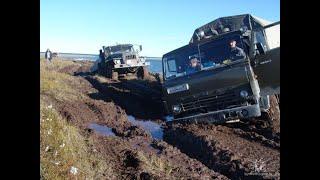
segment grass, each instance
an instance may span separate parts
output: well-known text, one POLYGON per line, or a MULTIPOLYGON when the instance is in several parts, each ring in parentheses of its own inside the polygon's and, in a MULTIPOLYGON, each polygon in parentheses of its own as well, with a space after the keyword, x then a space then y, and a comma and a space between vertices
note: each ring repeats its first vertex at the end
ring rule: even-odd
POLYGON ((153 172, 151 173, 160 175, 160 172, 165 174, 167 177, 165 178, 170 178, 170 175, 173 169, 173 167, 169 162, 162 159, 162 158, 155 155, 147 155, 140 151, 138 151, 137 156, 139 160, 140 160, 142 165, 142 169, 146 170, 148 172, 153 172))
POLYGON ((72 83, 78 83, 77 78, 67 74, 57 72, 57 70, 69 65, 71 65, 72 61, 61 62, 56 60, 49 64, 44 59, 40 59, 40 131, 40 176, 44 179, 101 179, 103 173, 109 176, 113 176, 112 165, 109 163, 100 155, 92 151, 93 140, 89 137, 85 137, 80 133, 80 129, 69 123, 62 117, 60 115, 54 107, 52 107, 45 96, 49 96, 56 100, 67 101, 73 101, 85 96, 79 90, 72 88, 72 83), (70 172, 73 167, 77 169, 76 175, 70 172))
POLYGON ((54 61, 50 64, 45 61, 46 60, 41 60, 40 63, 40 94, 45 94, 54 97, 55 99, 63 101, 68 100, 75 100, 80 98, 84 96, 80 93, 77 90, 72 87, 72 84, 77 83, 77 78, 68 74, 58 72, 57 69, 62 68, 66 66, 70 65, 74 62, 67 61, 67 62, 54 61))
POLYGON ((40 116, 40 156, 41 160, 40 163, 41 177, 44 179, 68 179, 74 177, 85 179, 85 178, 94 179, 101 177, 103 173, 112 174, 112 168, 105 163, 99 155, 93 152, 88 148, 92 143, 91 138, 87 139, 81 135, 78 128, 71 125, 57 113, 53 106, 53 109, 45 103, 41 101, 40 116), (72 167, 78 168, 78 173, 74 175, 70 171, 72 167))

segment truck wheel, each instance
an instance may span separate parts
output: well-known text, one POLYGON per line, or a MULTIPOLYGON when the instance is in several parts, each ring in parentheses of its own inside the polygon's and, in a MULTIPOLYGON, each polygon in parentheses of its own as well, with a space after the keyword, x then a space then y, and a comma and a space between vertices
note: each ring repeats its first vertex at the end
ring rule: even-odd
POLYGON ((118 80, 118 72, 112 71, 112 78, 111 76, 112 80, 118 80))
POLYGON ((147 67, 143 67, 143 79, 146 79, 148 77, 149 73, 149 72, 147 67))
POLYGON ((102 75, 102 72, 101 65, 102 64, 98 63, 98 72, 97 70, 98 74, 102 75))
POLYGON ((108 66, 107 64, 106 69, 105 77, 106 75, 106 77, 111 79, 112 77, 112 69, 109 64, 108 66))
POLYGON ((146 79, 146 78, 148 75, 148 69, 145 67, 140 67, 137 72, 137 77, 140 79, 146 79))

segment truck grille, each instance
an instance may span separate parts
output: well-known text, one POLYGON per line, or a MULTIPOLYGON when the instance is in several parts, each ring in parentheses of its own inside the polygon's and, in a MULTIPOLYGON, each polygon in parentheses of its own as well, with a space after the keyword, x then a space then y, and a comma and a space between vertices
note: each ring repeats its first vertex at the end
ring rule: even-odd
POLYGON ((129 59, 136 59, 136 56, 134 55, 128 55, 124 58, 129 59))
POLYGON ((240 100, 238 95, 233 91, 231 91, 221 94, 211 95, 203 97, 197 98, 199 99, 194 99, 193 101, 189 101, 183 102, 181 103, 183 111, 190 111, 200 109, 204 109, 210 111, 214 111, 223 109, 228 108, 241 106, 241 100, 240 100))

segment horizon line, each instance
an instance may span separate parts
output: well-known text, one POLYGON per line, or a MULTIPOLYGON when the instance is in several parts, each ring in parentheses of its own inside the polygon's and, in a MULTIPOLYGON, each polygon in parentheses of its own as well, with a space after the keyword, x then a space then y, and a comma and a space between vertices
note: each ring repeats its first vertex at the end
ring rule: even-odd
MULTIPOLYGON (((81 55, 87 55, 98 56, 98 54, 93 54, 79 53, 73 53, 67 52, 69 53, 63 52, 56 52, 59 54, 66 54, 81 55)), ((145 56, 143 57, 152 58, 161 58, 163 57, 151 56, 145 56)), ((40 53, 44 53, 46 52, 41 52, 40 50, 40 53)))

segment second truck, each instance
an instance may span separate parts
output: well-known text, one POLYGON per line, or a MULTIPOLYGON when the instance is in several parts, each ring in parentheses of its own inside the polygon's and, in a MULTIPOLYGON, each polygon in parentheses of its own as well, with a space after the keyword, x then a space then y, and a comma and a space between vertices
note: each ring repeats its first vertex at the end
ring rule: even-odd
POLYGON ((142 45, 124 44, 119 44, 112 46, 103 46, 98 59, 93 67, 92 71, 96 71, 100 74, 116 81, 120 76, 125 77, 123 76, 132 77, 137 77, 143 79, 148 73, 147 67, 151 63, 146 62, 146 58, 139 55, 142 50, 142 45))

